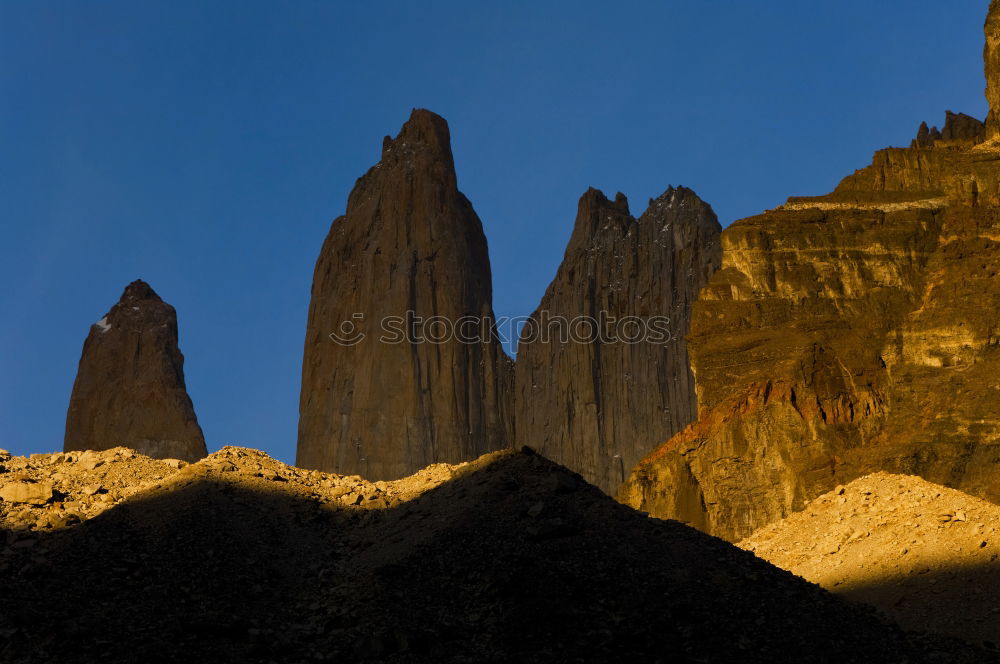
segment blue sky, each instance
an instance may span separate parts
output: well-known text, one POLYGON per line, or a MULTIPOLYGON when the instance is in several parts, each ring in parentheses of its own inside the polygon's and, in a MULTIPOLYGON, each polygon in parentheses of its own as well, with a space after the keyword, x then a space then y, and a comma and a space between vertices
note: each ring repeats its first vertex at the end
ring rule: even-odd
POLYGON ((788 195, 825 194, 882 146, 908 144, 921 120, 940 125, 946 108, 984 117, 981 33, 988 0, 931 1, 673 0, 611 4, 594 2, 187 2, 61 2, 0 0, 0 355, 0 446, 18 454, 61 449, 68 400, 84 337, 132 279, 143 278, 178 310, 188 386, 211 451, 227 443, 258 447, 287 462, 294 458, 301 356, 312 268, 331 220, 342 213, 354 180, 379 158, 382 135, 396 133, 412 107, 428 107, 449 120, 460 185, 483 220, 492 258, 495 312, 502 316, 530 314, 554 274, 570 233, 578 197, 590 186, 627 193, 634 215, 670 184, 690 186, 714 207, 724 225, 782 203, 788 195))

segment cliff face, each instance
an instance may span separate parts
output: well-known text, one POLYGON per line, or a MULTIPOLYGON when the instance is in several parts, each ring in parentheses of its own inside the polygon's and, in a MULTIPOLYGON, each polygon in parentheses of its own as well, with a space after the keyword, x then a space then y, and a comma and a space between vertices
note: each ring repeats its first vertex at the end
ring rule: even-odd
POLYGON ((429 111, 416 109, 395 139, 385 138, 381 161, 360 178, 349 197, 346 214, 334 221, 315 268, 304 353, 297 460, 299 466, 379 479, 399 478, 431 463, 463 461, 506 445, 509 408, 502 395, 509 393, 512 365, 488 330, 493 317, 490 265, 482 226, 471 204, 458 190, 446 121, 429 111), (452 337, 447 329, 465 316, 469 322, 461 330, 466 342, 452 337), (440 316, 441 324, 426 319, 440 316))
MULTIPOLYGON (((950 113, 950 137, 877 152, 871 165, 848 177, 827 197, 793 198, 783 207, 735 223, 722 234, 723 263, 694 307, 689 346, 698 392, 699 420, 652 453, 637 466, 618 496, 625 502, 658 516, 676 518, 723 537, 735 540, 802 507, 805 502, 841 483, 878 470, 915 475, 998 502, 1000 495, 1000 317, 1000 150, 991 142, 979 143, 977 125, 950 113)), ((990 64, 999 3, 993 2, 987 28, 987 77, 992 87, 998 70, 990 64)))
POLYGON ((178 347, 178 331, 175 309, 164 301, 144 281, 135 281, 126 288, 119 302, 97 323, 92 326, 85 342, 68 409, 64 445, 64 451, 87 450, 104 450, 119 446, 129 447, 154 458, 176 458, 194 462, 207 454, 204 438, 185 386, 182 355, 178 347))
POLYGON ((994 138, 1000 135, 1000 118, 996 117, 996 112, 1000 112, 1000 0, 991 0, 985 25, 985 34, 986 40, 984 51, 985 72, 987 85, 985 93, 991 110, 987 119, 987 133, 990 138, 994 138))
POLYGON ((613 494, 625 475, 650 449, 694 419, 696 404, 684 337, 689 323, 690 305, 720 262, 719 225, 711 207, 688 188, 668 188, 638 220, 630 215, 626 198, 620 193, 613 202, 593 188, 580 198, 575 227, 558 272, 521 335, 515 372, 515 439, 583 475, 588 481, 613 494))

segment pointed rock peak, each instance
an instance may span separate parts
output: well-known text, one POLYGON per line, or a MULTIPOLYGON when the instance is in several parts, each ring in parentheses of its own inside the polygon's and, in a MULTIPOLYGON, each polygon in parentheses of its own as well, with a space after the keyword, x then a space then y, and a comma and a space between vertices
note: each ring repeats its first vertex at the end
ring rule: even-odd
POLYGON ((928 126, 926 122, 921 122, 915 139, 911 140, 911 148, 924 147, 932 147, 933 141, 928 126))
POLYGON ((103 333, 113 328, 126 328, 131 330, 150 329, 165 324, 176 330, 176 313, 173 307, 162 300, 149 284, 142 280, 135 280, 127 286, 119 300, 97 324, 103 333))
POLYGON ((450 132, 446 120, 440 116, 426 109, 413 109, 409 118, 394 140, 387 135, 383 140, 383 146, 382 155, 383 159, 399 153, 407 153, 422 152, 450 163, 453 161, 450 142, 450 132))
POLYGON ((120 303, 130 303, 150 299, 161 303, 162 300, 148 283, 140 279, 132 282, 126 287, 120 299, 120 303))
POLYGON ((665 191, 657 199, 650 199, 649 204, 651 208, 655 205, 662 206, 673 206, 689 200, 694 200, 702 202, 694 191, 683 186, 676 187, 669 185, 665 191))
POLYGON ((1000 134, 1000 0, 991 0, 985 24, 985 34, 984 65, 986 81, 985 95, 989 104, 989 111, 986 124, 986 137, 993 138, 1000 134))
POLYGON ((590 187, 579 199, 577 215, 571 239, 566 252, 588 247, 603 231, 614 228, 623 233, 631 223, 636 223, 630 213, 627 199, 623 193, 617 193, 614 201, 609 200, 600 190, 590 187))
POLYGON ((581 196, 578 207, 579 212, 605 209, 623 214, 630 214, 627 197, 619 191, 616 195, 614 201, 609 200, 602 191, 593 187, 589 187, 587 191, 581 196))
POLYGON ((694 214, 690 218, 707 224, 717 232, 721 230, 714 212, 709 204, 700 198, 692 189, 682 186, 675 187, 671 185, 657 199, 650 199, 648 207, 641 217, 640 222, 648 217, 656 218, 661 217, 669 210, 677 211, 682 209, 692 212, 701 212, 701 214, 694 214))

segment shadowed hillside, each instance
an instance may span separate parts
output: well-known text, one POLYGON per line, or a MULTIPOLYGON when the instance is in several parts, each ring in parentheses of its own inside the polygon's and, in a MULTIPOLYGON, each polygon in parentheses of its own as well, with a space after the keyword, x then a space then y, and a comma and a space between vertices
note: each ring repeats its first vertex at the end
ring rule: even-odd
POLYGON ((393 662, 570 661, 756 662, 989 661, 986 654, 955 642, 914 641, 869 613, 724 542, 677 523, 651 519, 617 503, 560 466, 530 452, 499 452, 460 466, 436 466, 397 482, 376 482, 291 468, 253 450, 227 448, 195 464, 154 461, 121 449, 75 457, 41 455, 1 460, 0 491, 4 529, 0 581, 5 590, 0 617, 0 659, 6 662, 262 661, 389 661, 393 662))

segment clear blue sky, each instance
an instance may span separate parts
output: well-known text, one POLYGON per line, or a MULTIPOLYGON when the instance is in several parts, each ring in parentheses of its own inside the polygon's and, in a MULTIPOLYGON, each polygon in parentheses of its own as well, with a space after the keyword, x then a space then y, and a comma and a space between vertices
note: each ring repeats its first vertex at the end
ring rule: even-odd
POLYGON ((131 280, 142 277, 178 310, 187 382, 211 451, 227 443, 258 447, 287 462, 294 458, 301 356, 312 268, 330 221, 341 213, 354 180, 379 158, 382 135, 395 134, 413 106, 430 108, 450 121, 460 186, 482 217, 490 246, 497 315, 530 314, 561 260, 580 194, 589 186, 628 194, 634 214, 669 184, 690 186, 713 205, 723 224, 780 204, 789 195, 825 194, 884 145, 907 145, 922 119, 940 125, 946 108, 985 117, 981 53, 987 0, 841 0, 837 2, 681 0, 611 3, 585 2, 204 2, 0 0, 0 444, 17 454, 61 449, 68 397, 85 335, 131 280))

